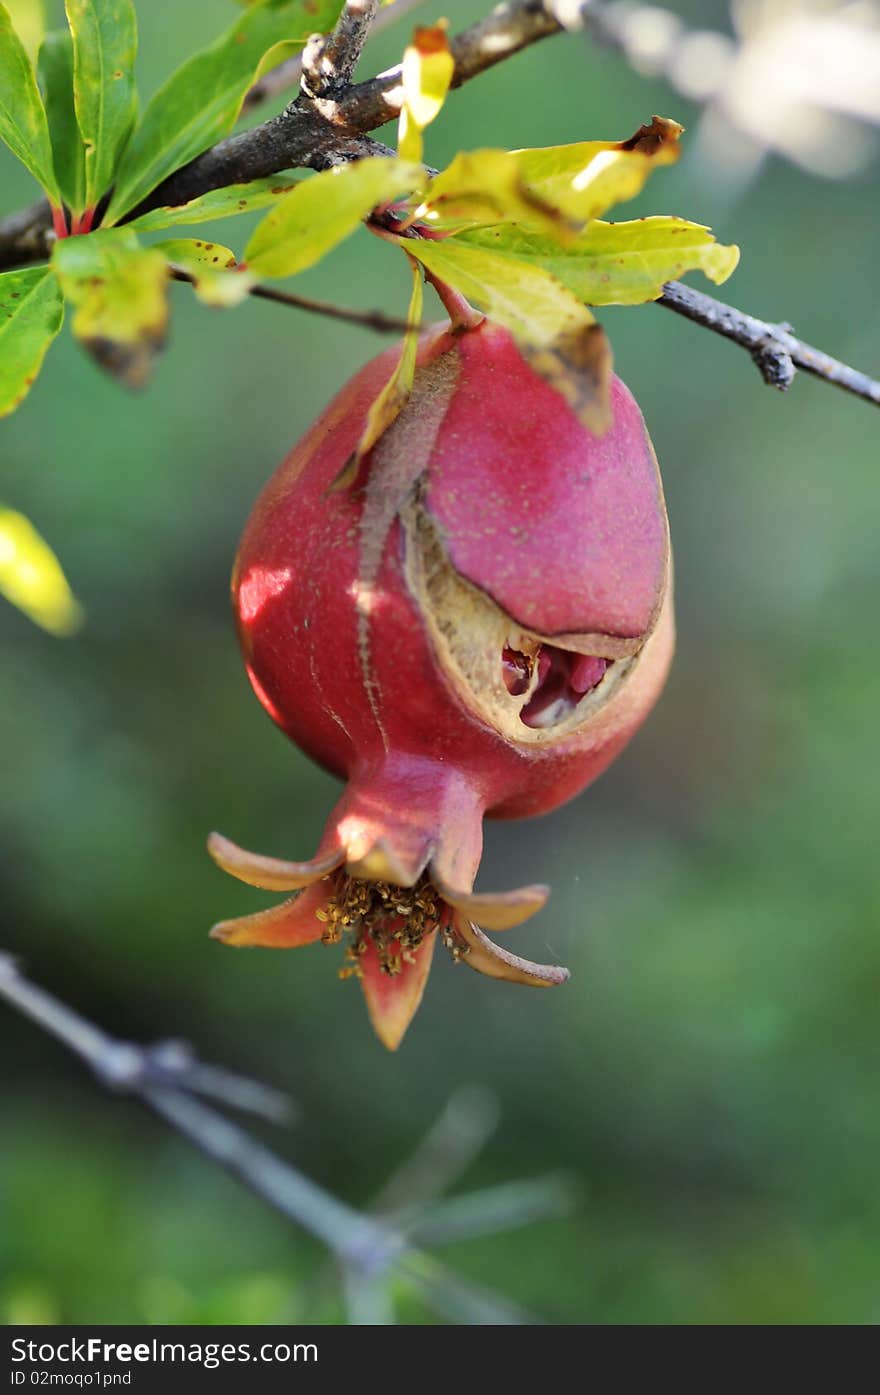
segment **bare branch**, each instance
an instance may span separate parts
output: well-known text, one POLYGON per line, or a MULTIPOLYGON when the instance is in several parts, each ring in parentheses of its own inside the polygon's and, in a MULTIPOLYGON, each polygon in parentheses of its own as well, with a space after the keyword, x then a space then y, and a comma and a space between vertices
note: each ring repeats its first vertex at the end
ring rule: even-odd
POLYGON ((747 349, 766 383, 784 391, 789 387, 798 368, 880 407, 880 382, 851 367, 798 339, 788 323, 774 324, 763 321, 678 282, 669 282, 657 303, 747 349))
POLYGON ((0 218, 0 271, 22 265, 45 260, 49 255, 53 233, 51 214, 48 202, 42 199, 27 207, 0 218))
MULTIPOLYGON (((366 328, 378 333, 397 334, 405 333, 409 327, 407 321, 390 316, 380 311, 362 311, 299 295, 261 284, 250 288, 249 294, 255 298, 268 300, 283 305, 366 328)), ((195 285, 195 277, 178 267, 171 270, 172 280, 195 285)))

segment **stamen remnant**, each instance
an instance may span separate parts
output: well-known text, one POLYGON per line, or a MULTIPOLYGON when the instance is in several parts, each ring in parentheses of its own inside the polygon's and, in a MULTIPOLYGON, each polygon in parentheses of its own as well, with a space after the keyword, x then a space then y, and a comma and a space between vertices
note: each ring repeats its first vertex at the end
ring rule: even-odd
POLYGON ((339 972, 341 978, 362 977, 361 957, 366 951, 369 940, 375 946, 382 971, 392 977, 401 973, 405 964, 414 962, 414 954, 427 935, 438 929, 445 932, 451 917, 451 908, 442 899, 425 874, 414 887, 401 887, 385 881, 370 881, 339 875, 334 880, 333 895, 316 914, 325 927, 321 937, 325 944, 337 944, 347 933, 352 937, 346 945, 343 965, 339 972))

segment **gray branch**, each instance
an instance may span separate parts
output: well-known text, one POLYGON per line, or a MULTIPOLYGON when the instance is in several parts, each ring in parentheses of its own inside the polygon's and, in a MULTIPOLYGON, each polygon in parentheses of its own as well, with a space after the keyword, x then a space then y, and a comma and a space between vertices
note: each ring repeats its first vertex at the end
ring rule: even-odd
POLYGON ((750 354, 765 383, 784 391, 789 387, 798 368, 880 407, 880 383, 795 337, 790 324, 774 324, 763 321, 678 282, 669 282, 657 303, 745 348, 750 354))

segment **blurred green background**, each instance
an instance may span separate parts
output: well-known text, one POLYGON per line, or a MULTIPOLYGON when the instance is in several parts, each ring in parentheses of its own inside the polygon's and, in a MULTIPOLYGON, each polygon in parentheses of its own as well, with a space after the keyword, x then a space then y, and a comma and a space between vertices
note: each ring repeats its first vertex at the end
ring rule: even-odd
MULTIPOLYGON (((211 922, 263 904, 209 863, 203 839, 215 826, 246 846, 291 857, 310 856, 338 788, 274 731, 248 690, 228 613, 227 580, 241 527, 260 486, 336 387, 382 345, 365 332, 255 301, 229 314, 207 310, 176 286, 171 344, 146 393, 128 397, 63 336, 29 400, 0 430, 0 499, 28 514, 59 554, 89 619, 77 639, 54 641, 5 604, 0 609, 0 946, 22 955, 31 974, 112 1032, 141 1040, 184 1035, 204 1056, 287 1089, 300 1104, 300 1122, 274 1145, 347 1201, 365 1203, 462 1082, 487 1084, 502 1104, 501 1130, 465 1181, 472 1186, 567 1168, 582 1184, 576 1215, 444 1251, 459 1270, 554 1322, 875 1322, 880 1314, 880 933, 877 603, 880 592, 878 418, 869 407, 801 374, 787 397, 764 388, 745 353, 653 306, 607 312, 618 368, 642 404, 664 472, 676 555, 680 648, 661 706, 614 768, 575 804, 532 824, 489 826, 481 886, 550 880, 551 905, 508 943, 571 965, 572 983, 553 994, 533 994, 457 970, 441 954, 421 1011, 397 1057, 374 1041, 356 985, 336 982, 337 954, 320 948, 280 957, 228 952, 205 937, 211 922)), ((321 1252, 131 1104, 105 1097, 76 1062, 29 1025, 0 1007, 0 1314, 6 1321, 119 1322, 340 1320, 338 1305, 314 1302, 321 1252)), ((773 158, 736 202, 692 147, 678 168, 658 174, 630 212, 679 212, 742 244, 742 265, 721 295, 765 317, 791 319, 804 337, 878 375, 877 165, 843 183, 821 181, 773 158)), ((576 37, 539 45, 455 95, 429 137, 427 155, 437 165, 465 146, 538 144, 627 134, 655 110, 696 126, 697 110, 603 49, 576 37)), ((403 310, 409 278, 392 251, 361 232, 295 288, 346 303, 403 310)), ((140 4, 142 92, 235 15, 228 0, 140 4)), ((34 196, 25 174, 4 157, 0 177, 8 210, 34 196)), ((370 72, 395 61, 404 32, 391 30, 372 45, 370 72)), ((461 25, 484 11, 470 0, 423 10, 461 25)), ((727 27, 725 5, 689 6, 702 22, 727 27)), ((216 234, 240 250, 246 231, 230 221, 216 234)))

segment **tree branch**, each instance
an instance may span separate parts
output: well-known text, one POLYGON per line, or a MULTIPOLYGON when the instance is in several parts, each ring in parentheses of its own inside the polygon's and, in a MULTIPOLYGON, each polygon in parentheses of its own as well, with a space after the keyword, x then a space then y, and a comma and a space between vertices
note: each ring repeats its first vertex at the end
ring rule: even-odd
POLYGON ((678 282, 669 282, 657 302, 685 318, 737 343, 749 352, 765 383, 784 391, 789 387, 798 368, 880 407, 880 383, 797 338, 788 323, 773 324, 763 321, 678 282))
MULTIPOLYGON (((386 73, 367 82, 350 86, 333 102, 330 117, 303 94, 280 115, 252 129, 227 138, 199 156, 158 186, 131 216, 161 205, 183 203, 214 188, 262 177, 298 166, 320 169, 387 150, 368 147, 367 133, 397 118, 402 104, 401 69, 399 64, 386 73)), ((458 86, 533 43, 561 31, 561 27, 541 0, 511 0, 453 39, 450 45, 456 64, 452 85, 458 86)))
POLYGON ((335 27, 328 35, 315 35, 310 38, 302 54, 302 92, 305 97, 317 103, 321 100, 333 101, 351 85, 353 74, 376 16, 379 0, 346 0, 335 27))
MULTIPOLYGON (((0 998, 62 1043, 89 1066, 105 1088, 136 1097, 209 1159, 233 1175, 245 1188, 324 1244, 341 1265, 362 1312, 378 1312, 392 1272, 403 1274, 438 1312, 456 1322, 505 1324, 531 1322, 535 1319, 498 1295, 479 1288, 409 1243, 405 1230, 390 1218, 374 1217, 346 1205, 197 1097, 197 1093, 221 1099, 225 1104, 278 1118, 280 1098, 274 1090, 198 1062, 180 1042, 148 1047, 114 1039, 24 976, 13 957, 0 951, 0 998)), ((492 1202, 501 1227, 516 1226, 546 1215, 560 1215, 560 1182, 554 1177, 522 1184, 521 1205, 509 1190, 492 1202)), ((431 1229, 441 1243, 447 1230, 452 1240, 493 1227, 490 1218, 476 1230, 472 1212, 454 1210, 448 1218, 432 1213, 431 1229)), ((419 1215, 407 1216, 407 1230, 418 1225, 419 1215)), ((429 1199, 435 1192, 428 1182, 424 1192, 429 1199)))
MULTIPOLYGON (((242 114, 249 112, 265 101, 282 94, 299 84, 303 68, 303 54, 298 54, 284 61, 264 74, 249 90, 242 107, 242 114)), ((383 6, 376 14, 370 29, 371 37, 393 24, 422 4, 425 0, 394 0, 394 4, 383 6)))

